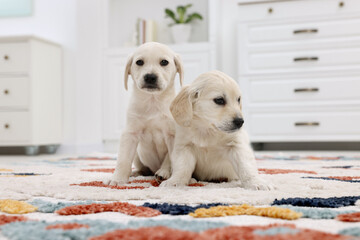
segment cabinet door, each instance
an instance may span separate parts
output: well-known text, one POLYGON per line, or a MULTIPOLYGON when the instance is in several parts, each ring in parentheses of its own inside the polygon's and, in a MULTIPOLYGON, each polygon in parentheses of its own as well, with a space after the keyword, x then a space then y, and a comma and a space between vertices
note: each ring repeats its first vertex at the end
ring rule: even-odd
POLYGON ((112 56, 107 56, 105 59, 104 69, 103 94, 103 140, 110 140, 119 139, 122 131, 124 129, 126 122, 126 112, 130 97, 131 93, 132 85, 132 81, 130 76, 129 79, 129 89, 127 92, 124 87, 124 72, 126 64, 127 58, 127 54, 122 55, 112 56))

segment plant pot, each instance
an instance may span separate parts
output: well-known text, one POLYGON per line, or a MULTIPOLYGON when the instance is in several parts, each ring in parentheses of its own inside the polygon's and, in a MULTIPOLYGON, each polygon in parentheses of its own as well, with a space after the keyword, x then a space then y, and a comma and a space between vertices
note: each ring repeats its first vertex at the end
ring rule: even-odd
POLYGON ((191 25, 189 24, 176 24, 172 26, 171 25, 171 29, 173 40, 174 42, 179 44, 180 43, 185 43, 189 41, 191 32, 191 25))

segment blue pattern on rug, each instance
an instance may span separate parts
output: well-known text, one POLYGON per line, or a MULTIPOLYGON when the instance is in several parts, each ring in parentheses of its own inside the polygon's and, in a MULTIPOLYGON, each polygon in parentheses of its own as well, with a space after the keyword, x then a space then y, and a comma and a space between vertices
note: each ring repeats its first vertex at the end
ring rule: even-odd
POLYGON ((3 235, 13 240, 35 240, 39 239, 46 240, 66 240, 73 239, 75 240, 86 239, 90 237, 101 235, 114 230, 131 228, 135 229, 143 227, 164 226, 171 228, 188 231, 199 232, 210 229, 228 226, 228 224, 223 222, 191 220, 189 221, 179 219, 173 220, 153 220, 131 221, 126 224, 119 223, 102 220, 84 220, 62 221, 47 222, 43 221, 38 221, 16 222, 7 224, 0 226, 0 229, 3 235), (50 225, 62 224, 66 224, 69 223, 75 223, 89 225, 89 228, 81 228, 68 230, 58 229, 51 229, 47 230, 46 227, 50 225))
POLYGON ((352 213, 357 212, 352 210, 340 211, 335 210, 326 208, 303 207, 299 207, 288 205, 282 205, 278 207, 280 207, 289 209, 297 212, 301 212, 303 214, 301 218, 321 219, 333 219, 337 217, 338 215, 343 214, 352 213))
POLYGON ((157 210, 164 214, 177 215, 186 215, 194 211, 199 208, 208 208, 221 205, 224 206, 228 206, 228 204, 217 203, 207 204, 201 204, 193 207, 188 205, 171 204, 165 203, 149 203, 147 202, 142 205, 145 207, 149 207, 157 210))
POLYGON ((255 234, 263 236, 274 236, 280 234, 287 234, 296 235, 296 234, 301 231, 298 229, 289 228, 285 227, 276 227, 272 228, 264 230, 255 230, 254 233, 255 234))
POLYGON ((45 201, 41 199, 33 199, 35 200, 28 201, 28 203, 34 206, 38 207, 37 212, 50 213, 52 213, 58 210, 68 206, 81 205, 85 205, 95 203, 107 203, 103 201, 95 201, 89 200, 85 201, 67 202, 60 202, 54 203, 56 202, 45 201))
POLYGON ((360 237, 360 227, 354 227, 350 228, 342 229, 341 232, 340 230, 338 234, 344 235, 348 235, 353 236, 360 237))
POLYGON ((290 198, 285 199, 283 198, 279 200, 275 198, 274 202, 270 205, 282 205, 303 206, 311 207, 328 208, 336 208, 355 205, 355 202, 360 199, 360 196, 348 196, 344 197, 340 197, 320 198, 290 198))
POLYGON ((356 183, 360 183, 360 180, 346 180, 333 178, 325 177, 303 177, 301 178, 315 179, 330 180, 336 181, 349 182, 356 183))

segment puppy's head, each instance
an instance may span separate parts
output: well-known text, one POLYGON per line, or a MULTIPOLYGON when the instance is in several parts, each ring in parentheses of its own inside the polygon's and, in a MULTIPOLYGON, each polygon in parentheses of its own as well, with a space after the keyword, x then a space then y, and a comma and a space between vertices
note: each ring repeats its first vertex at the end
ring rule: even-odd
POLYGON ((176 122, 180 125, 188 127, 195 123, 197 127, 206 128, 213 128, 219 131, 229 133, 233 133, 240 129, 244 122, 241 109, 241 94, 237 84, 230 76, 218 71, 212 71, 201 75, 189 86, 184 87, 173 101, 170 108, 172 114, 176 122))
POLYGON ((176 55, 168 46, 154 42, 150 42, 142 45, 130 56, 127 62, 124 79, 125 89, 128 90, 128 75, 130 75, 134 81, 137 88, 143 91, 153 93, 157 93, 161 92, 174 84, 174 79, 177 72, 180 74, 180 83, 182 86, 183 78, 183 65, 178 55, 176 55))

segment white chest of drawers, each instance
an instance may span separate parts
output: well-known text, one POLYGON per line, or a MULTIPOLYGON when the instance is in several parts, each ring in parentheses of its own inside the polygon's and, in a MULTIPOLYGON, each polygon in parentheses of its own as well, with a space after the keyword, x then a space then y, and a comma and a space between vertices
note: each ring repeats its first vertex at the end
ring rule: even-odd
POLYGON ((24 146, 27 154, 37 154, 40 146, 45 146, 47 152, 54 152, 57 145, 61 144, 62 130, 62 51, 59 45, 40 39, 28 36, 21 37, 4 37, 0 38, 0 147, 24 146))
POLYGON ((322 0, 272 1, 256 2, 239 0, 238 49, 238 80, 244 96, 243 101, 247 126, 252 141, 256 143, 271 142, 360 142, 360 0, 322 0))

